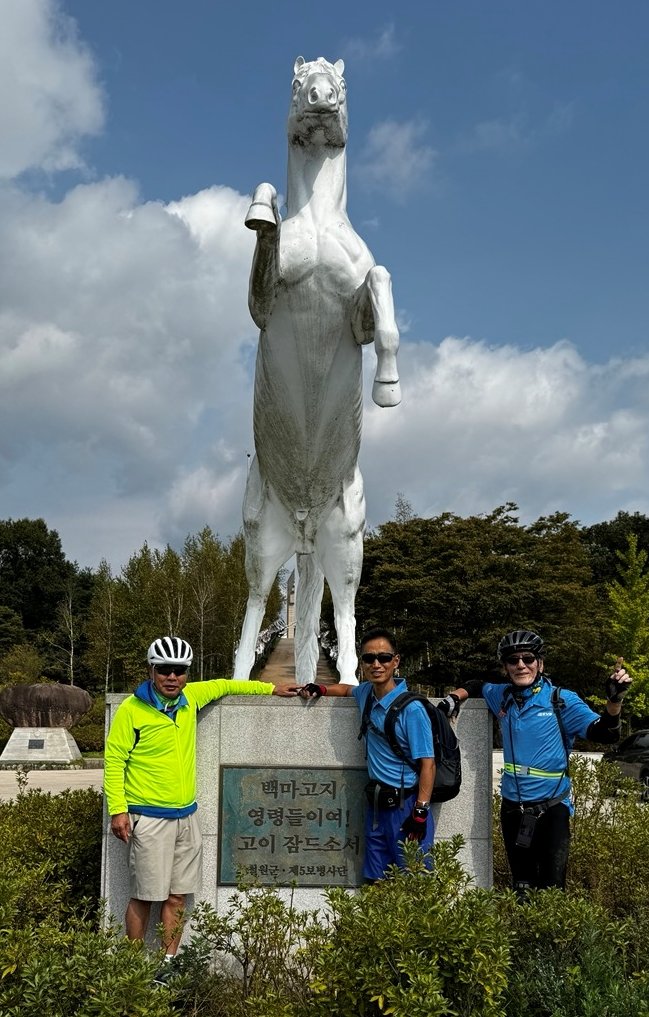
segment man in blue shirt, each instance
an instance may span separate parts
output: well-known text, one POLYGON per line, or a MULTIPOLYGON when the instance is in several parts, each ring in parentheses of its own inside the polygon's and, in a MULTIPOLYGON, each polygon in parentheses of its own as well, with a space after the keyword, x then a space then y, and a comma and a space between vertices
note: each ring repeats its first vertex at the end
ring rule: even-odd
POLYGON ((440 705, 450 717, 467 697, 482 696, 499 723, 503 744, 504 768, 501 783, 501 824, 514 890, 522 897, 529 888, 565 887, 570 834, 569 822, 573 809, 567 756, 576 736, 603 743, 619 741, 622 701, 632 680, 621 665, 606 682, 607 704, 599 717, 575 692, 561 688, 560 702, 553 702, 553 684, 544 675, 544 646, 541 637, 529 630, 518 630, 503 636, 498 647, 498 658, 503 668, 503 682, 468 681, 448 695, 440 705))
POLYGON ((430 804, 435 775, 435 764, 431 724, 424 707, 418 702, 409 703, 400 713, 396 721, 395 734, 405 756, 415 762, 415 767, 397 757, 390 747, 383 732, 387 710, 391 704, 406 688, 405 680, 397 677, 399 658, 395 636, 386 629, 376 628, 367 632, 361 639, 361 661, 363 680, 360 685, 335 684, 327 686, 311 683, 300 689, 303 697, 336 696, 354 696, 362 716, 367 700, 372 700, 369 721, 365 734, 368 773, 370 778, 366 791, 369 805, 365 819, 365 853, 363 874, 367 882, 381 880, 390 864, 404 865, 400 843, 406 840, 416 841, 424 852, 431 850, 434 836, 434 825, 430 804))

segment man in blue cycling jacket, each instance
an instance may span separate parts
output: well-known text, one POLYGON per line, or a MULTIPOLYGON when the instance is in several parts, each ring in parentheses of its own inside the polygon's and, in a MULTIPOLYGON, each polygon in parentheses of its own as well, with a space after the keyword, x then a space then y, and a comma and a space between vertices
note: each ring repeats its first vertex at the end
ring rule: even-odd
POLYGON ((505 634, 498 646, 498 657, 503 669, 503 682, 470 680, 451 692, 440 705, 450 718, 457 710, 460 703, 470 697, 483 697, 499 724, 503 743, 504 769, 501 782, 501 826, 514 889, 521 898, 531 888, 565 887, 570 835, 570 817, 573 811, 567 756, 576 735, 596 742, 611 744, 619 740, 622 702, 632 680, 621 665, 606 681, 606 706, 599 716, 573 691, 562 688, 558 699, 551 682, 544 674, 544 646, 542 638, 534 632, 522 629, 505 634))

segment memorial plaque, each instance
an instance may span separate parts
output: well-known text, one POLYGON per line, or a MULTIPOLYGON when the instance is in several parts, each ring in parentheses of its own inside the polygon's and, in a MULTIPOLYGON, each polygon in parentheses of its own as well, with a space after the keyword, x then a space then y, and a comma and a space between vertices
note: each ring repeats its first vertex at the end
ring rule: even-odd
POLYGON ((219 855, 219 885, 235 885, 240 875, 262 885, 292 885, 314 887, 334 885, 354 887, 363 884, 362 865, 364 849, 363 825, 365 808, 364 787, 368 779, 366 769, 247 767, 223 766, 221 770, 221 793, 219 855))
POLYGON ((28 738, 28 750, 40 750, 44 749, 44 739, 40 738, 28 738))

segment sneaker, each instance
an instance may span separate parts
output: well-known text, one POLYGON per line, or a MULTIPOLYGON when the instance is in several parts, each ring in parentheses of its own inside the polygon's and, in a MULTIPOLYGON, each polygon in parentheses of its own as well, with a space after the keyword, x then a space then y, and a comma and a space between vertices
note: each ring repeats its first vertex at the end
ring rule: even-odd
POLYGON ((164 962, 160 969, 156 973, 153 979, 153 985, 160 987, 168 987, 173 980, 178 977, 180 973, 174 958, 164 962))

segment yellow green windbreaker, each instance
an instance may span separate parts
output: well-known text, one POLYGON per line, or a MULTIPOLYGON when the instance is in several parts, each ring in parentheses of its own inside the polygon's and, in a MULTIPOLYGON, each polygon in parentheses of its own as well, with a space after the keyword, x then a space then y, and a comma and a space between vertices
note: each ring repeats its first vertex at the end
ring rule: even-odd
POLYGON ((205 705, 228 694, 247 695, 271 695, 274 684, 256 681, 236 681, 225 678, 186 684, 174 714, 162 712, 156 705, 151 693, 151 683, 146 681, 118 707, 108 734, 105 747, 104 786, 109 815, 130 811, 172 818, 189 814, 196 809, 196 735, 197 713, 205 705))

